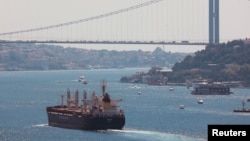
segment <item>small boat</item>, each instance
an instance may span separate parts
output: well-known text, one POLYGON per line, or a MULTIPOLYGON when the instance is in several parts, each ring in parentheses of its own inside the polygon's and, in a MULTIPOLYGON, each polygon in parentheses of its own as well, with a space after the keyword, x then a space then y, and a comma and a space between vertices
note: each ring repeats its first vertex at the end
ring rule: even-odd
POLYGON ((245 105, 246 104, 244 100, 242 102, 242 108, 235 109, 232 111, 237 112, 250 113, 250 108, 246 108, 245 105))
POLYGON ((136 85, 132 85, 134 86, 131 86, 131 88, 135 88, 136 89, 140 88, 140 87, 136 85))
POLYGON ((199 104, 203 104, 204 100, 203 102, 203 99, 199 98, 197 102, 199 104))
POLYGON ((79 77, 78 82, 80 82, 84 84, 87 84, 87 79, 86 81, 85 75, 84 77, 83 75, 79 77))
POLYGON ((185 107, 182 103, 180 106, 179 104, 179 109, 184 109, 185 107))
POLYGON ((175 88, 171 87, 170 86, 169 91, 174 91, 174 89, 175 88))
POLYGON ((137 92, 138 96, 139 95, 143 93, 140 91, 137 92))
POLYGON ((246 98, 248 99, 245 101, 250 102, 250 98, 246 98))
POLYGON ((234 112, 239 112, 246 113, 250 113, 250 109, 246 109, 242 108, 243 109, 234 109, 234 112))

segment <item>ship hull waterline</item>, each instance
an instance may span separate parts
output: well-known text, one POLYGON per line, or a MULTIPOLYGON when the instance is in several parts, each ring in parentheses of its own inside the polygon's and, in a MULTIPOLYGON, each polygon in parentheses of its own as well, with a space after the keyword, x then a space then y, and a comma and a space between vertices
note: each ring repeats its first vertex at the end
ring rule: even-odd
POLYGON ((70 115, 54 113, 48 113, 48 125, 51 126, 56 127, 73 129, 88 130, 102 130, 113 129, 122 130, 125 124, 125 117, 123 116, 114 116, 110 117, 106 116, 92 116, 70 115))

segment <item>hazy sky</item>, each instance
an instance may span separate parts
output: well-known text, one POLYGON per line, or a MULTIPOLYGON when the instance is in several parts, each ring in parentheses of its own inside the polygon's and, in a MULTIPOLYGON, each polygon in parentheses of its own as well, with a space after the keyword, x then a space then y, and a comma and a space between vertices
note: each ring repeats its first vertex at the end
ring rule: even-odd
MULTIPOLYGON (((96 38, 102 40, 107 40, 110 38, 120 40, 163 40, 166 36, 170 40, 192 40, 196 39, 201 40, 207 40, 208 36, 208 0, 164 0, 145 8, 140 8, 143 10, 134 10, 134 11, 121 14, 116 18, 110 19, 106 18, 106 22, 103 18, 97 23, 91 22, 91 25, 96 25, 96 28, 91 30, 97 33, 88 33, 90 29, 83 29, 89 36, 85 38, 91 39, 96 38), (173 17, 173 15, 179 18, 158 18, 161 16, 173 17), (136 30, 133 28, 140 29, 135 33, 131 33, 136 30), (196 11, 202 11, 201 8, 205 10, 201 13, 196 11), (102 27, 99 25, 107 25, 107 27, 102 27), (127 20, 131 21, 129 25, 127 20), (174 29, 177 24, 178 28, 174 29), (191 34, 195 32, 197 34, 191 34), (199 5, 199 7, 194 5, 199 5)), ((0 0, 0 33, 43 27, 60 24, 87 18, 129 7, 145 2, 150 0, 0 0)), ((220 0, 220 36, 221 42, 223 42, 246 37, 250 38, 250 0, 220 0)), ((76 45, 80 47, 97 49, 100 48, 105 48, 121 50, 137 49, 148 50, 153 50, 157 45, 150 46, 136 45, 131 46, 123 45, 94 45, 76 45)), ((165 46, 165 51, 180 52, 193 52, 197 50, 197 47, 183 46, 165 46)), ((70 29, 74 32, 78 32, 78 29, 70 29)), ((85 23, 85 28, 89 27, 89 25, 85 23)), ((205 47, 198 47, 199 50, 205 47)), ((52 33, 56 31, 48 31, 52 33)))

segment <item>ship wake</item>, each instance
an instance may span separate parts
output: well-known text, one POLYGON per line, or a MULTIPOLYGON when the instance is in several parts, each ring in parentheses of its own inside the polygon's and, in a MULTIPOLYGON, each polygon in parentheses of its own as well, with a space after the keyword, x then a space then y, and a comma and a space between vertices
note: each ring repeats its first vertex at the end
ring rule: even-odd
POLYGON ((115 130, 111 129, 113 130, 108 130, 104 132, 111 133, 121 133, 123 137, 124 136, 128 138, 134 139, 145 140, 150 140, 155 141, 153 140, 164 141, 168 140, 175 141, 204 141, 204 139, 198 138, 194 138, 182 135, 176 134, 167 133, 163 132, 155 131, 141 130, 133 129, 115 130))
POLYGON ((32 127, 49 127, 49 125, 47 124, 34 124, 36 125, 32 125, 32 127))

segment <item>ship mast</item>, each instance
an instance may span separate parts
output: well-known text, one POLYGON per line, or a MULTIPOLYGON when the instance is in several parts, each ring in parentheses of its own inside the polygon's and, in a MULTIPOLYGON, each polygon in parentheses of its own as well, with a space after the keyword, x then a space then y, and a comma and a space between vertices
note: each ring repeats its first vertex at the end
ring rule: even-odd
POLYGON ((104 79, 102 82, 102 95, 104 96, 106 92, 106 81, 104 79))

